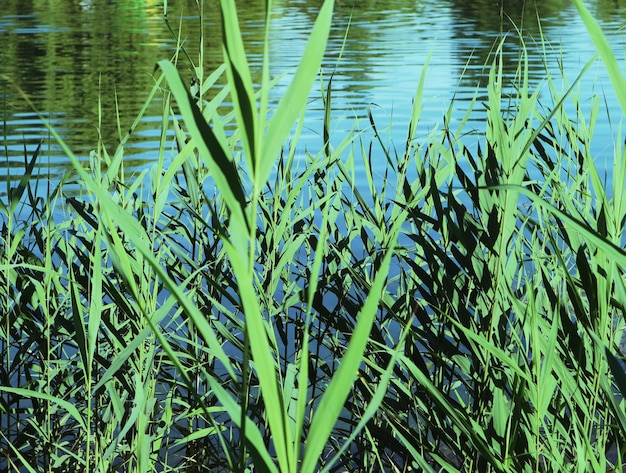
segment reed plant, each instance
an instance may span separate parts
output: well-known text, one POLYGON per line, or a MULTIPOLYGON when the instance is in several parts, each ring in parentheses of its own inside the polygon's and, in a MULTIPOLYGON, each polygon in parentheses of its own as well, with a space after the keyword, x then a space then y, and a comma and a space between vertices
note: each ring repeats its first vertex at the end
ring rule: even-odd
MULTIPOLYGON (((50 126, 50 133, 75 166, 77 184, 36 191, 40 181, 31 178, 43 149, 24 155, 24 177, 8 181, 1 204, 0 467, 3 471, 262 471, 266 472, 463 471, 622 471, 626 438, 622 341, 626 300, 624 244, 626 156, 621 133, 615 139, 611 186, 601 176, 590 148, 599 99, 586 117, 579 105, 578 79, 561 87, 547 65, 543 86, 531 90, 523 51, 514 83, 505 85, 498 48, 491 65, 483 131, 469 144, 465 128, 471 111, 452 129, 451 111, 428 136, 417 136, 425 77, 418 82, 404 151, 385 144, 372 113, 368 130, 332 137, 332 81, 318 75, 332 18, 333 0, 323 3, 301 62, 283 98, 271 107, 268 50, 270 1, 261 82, 254 85, 240 34, 234 0, 222 0, 224 66, 205 77, 200 53, 197 65, 188 51, 156 66, 154 87, 145 106, 111 156, 101 142, 85 167, 50 126), (153 166, 135 177, 124 173, 124 149, 147 107, 158 97, 162 104, 161 145, 153 166), (310 90, 319 79, 326 109, 321 150, 316 155, 298 146, 310 90), (178 71, 191 68, 200 84, 198 95, 191 95, 178 71), (382 174, 373 171, 375 161, 387 163, 382 174), (364 170, 364 183, 356 179, 356 168, 364 170)), ((577 3, 608 64, 615 60, 582 4, 577 3)), ((611 68, 615 85, 624 79, 611 68)))

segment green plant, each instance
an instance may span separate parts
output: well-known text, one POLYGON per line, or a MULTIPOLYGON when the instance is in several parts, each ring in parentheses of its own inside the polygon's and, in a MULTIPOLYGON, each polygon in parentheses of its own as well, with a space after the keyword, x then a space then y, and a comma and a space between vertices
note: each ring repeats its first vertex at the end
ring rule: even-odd
POLYGON ((285 96, 271 109, 268 49, 270 1, 261 84, 252 82, 232 0, 221 0, 225 65, 205 77, 201 62, 189 66, 200 81, 199 96, 191 96, 178 72, 180 57, 191 63, 192 55, 181 46, 172 61, 159 61, 155 85, 144 107, 112 156, 99 143, 87 171, 51 126, 49 131, 73 163, 80 185, 71 193, 62 184, 39 198, 31 175, 42 150, 25 157, 24 178, 8 189, 1 207, 1 302, 0 465, 10 471, 582 471, 606 471, 622 468, 626 421, 617 388, 626 391, 619 365, 625 303, 623 233, 626 209, 622 187, 626 170, 624 147, 616 145, 611 188, 602 181, 590 147, 599 101, 584 116, 577 82, 559 90, 547 65, 545 86, 531 90, 525 51, 511 85, 504 84, 499 46, 491 64, 484 131, 471 146, 465 128, 472 110, 451 130, 451 111, 427 137, 417 136, 425 76, 418 83, 404 151, 385 144, 372 111, 369 130, 353 131, 332 148, 332 80, 322 84, 325 117, 321 152, 296 156, 307 98, 319 71, 332 16, 332 0, 323 4, 299 68, 285 96), (124 171, 124 149, 147 106, 157 94, 162 96, 161 148, 152 168, 131 179, 124 171), (381 175, 374 172, 374 160, 386 163, 381 175), (566 102, 574 103, 575 117, 566 114, 566 102), (356 182, 356 170, 361 168, 364 182, 356 182), (219 80, 226 85, 210 96, 219 80), (176 136, 170 151, 168 130, 176 136))

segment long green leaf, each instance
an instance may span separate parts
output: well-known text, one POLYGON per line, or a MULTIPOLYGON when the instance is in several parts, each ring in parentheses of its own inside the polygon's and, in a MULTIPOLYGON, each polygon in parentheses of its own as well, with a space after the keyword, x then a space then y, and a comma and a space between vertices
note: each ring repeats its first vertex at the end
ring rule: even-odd
POLYGON ((287 90, 281 99, 277 108, 268 126, 267 134, 264 139, 262 149, 259 155, 254 178, 256 191, 262 189, 267 181, 282 146, 291 131, 295 120, 301 113, 306 104, 310 90, 319 70, 325 50, 330 30, 333 10, 334 0, 325 0, 316 20, 300 63, 294 77, 287 90))
POLYGON ((322 397, 311 422, 311 426, 306 442, 300 473, 312 473, 315 469, 326 444, 357 376, 369 338, 370 334, 386 283, 392 257, 394 253, 392 249, 395 245, 398 233, 406 215, 404 211, 394 224, 388 246, 359 316, 350 339, 347 350, 322 397))
MULTIPOLYGON (((274 464, 270 455, 266 447, 258 426, 253 423, 251 419, 246 417, 245 420, 246 424, 246 439, 254 451, 253 455, 264 464, 255 464, 255 468, 261 471, 267 471, 271 473, 278 473, 278 470, 274 464)), ((225 389, 215 380, 210 377, 207 378, 212 390, 220 400, 221 403, 229 414, 232 420, 241 428, 239 420, 241 417, 241 407, 225 389)))
POLYGON ((374 390, 370 401, 365 410, 361 416, 357 425, 352 431, 339 450, 320 473, 325 473, 331 469, 335 462, 339 460, 340 456, 349 448, 350 444, 365 427, 378 411, 383 402, 395 368, 398 359, 404 350, 404 343, 414 319, 410 318, 400 335, 398 344, 396 348, 390 349, 384 346, 381 348, 391 355, 386 368, 382 373, 379 383, 374 390))
POLYGON ((581 0, 574 0, 574 3, 589 33, 598 53, 603 61, 608 72, 614 90, 616 94, 623 112, 626 114, 626 80, 622 74, 621 70, 610 45, 599 25, 581 0))
POLYGON ((35 398, 55 403, 67 411, 78 423, 80 427, 86 430, 87 427, 77 408, 71 403, 63 399, 53 396, 49 394, 28 389, 22 388, 17 388, 6 386, 0 386, 0 391, 3 391, 19 395, 25 398, 35 398))
POLYGON ((237 284, 246 319, 246 330, 248 331, 250 347, 259 382, 269 424, 281 471, 294 471, 295 465, 295 460, 292 456, 293 449, 291 447, 290 440, 293 436, 288 433, 287 413, 283 400, 282 390, 279 385, 279 376, 277 364, 273 355, 275 351, 270 344, 267 333, 267 329, 259 303, 259 300, 249 275, 247 264, 238 249, 227 240, 223 240, 237 279, 237 284))
POLYGON ((256 134, 258 115, 250 70, 246 56, 238 20, 237 9, 234 0, 220 0, 220 9, 223 27, 222 44, 227 66, 227 73, 231 90, 231 94, 239 128, 242 132, 242 140, 248 167, 253 175, 255 174, 257 149, 257 143, 261 135, 256 134))
MULTIPOLYGON (((0 434, 4 439, 4 443, 12 450, 15 455, 20 461, 22 466, 30 473, 37 473, 37 470, 32 467, 24 457, 19 450, 6 436, 1 430, 0 434)), ((8 456, 8 452, 3 452, 4 454, 8 456)))
POLYGON ((182 116, 197 147, 201 157, 207 164, 227 206, 232 213, 233 220, 239 225, 235 226, 232 222, 233 230, 243 231, 249 227, 245 216, 245 209, 247 205, 242 185, 239 179, 239 172, 229 150, 224 149, 204 118, 184 84, 175 66, 169 61, 163 60, 158 62, 158 66, 162 70, 179 107, 182 116))
POLYGON ((522 186, 505 184, 488 187, 492 189, 507 190, 514 190, 519 192, 529 198, 536 204, 564 221, 573 228, 583 235, 586 241, 601 249, 619 265, 626 268, 626 251, 601 235, 586 223, 558 209, 544 199, 522 186))

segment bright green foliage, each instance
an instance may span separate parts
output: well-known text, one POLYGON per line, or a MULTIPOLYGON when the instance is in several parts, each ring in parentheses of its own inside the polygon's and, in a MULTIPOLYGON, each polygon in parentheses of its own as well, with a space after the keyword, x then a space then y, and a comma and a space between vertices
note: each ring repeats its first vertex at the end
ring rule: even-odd
MULTIPOLYGON (((446 115, 443 128, 418 137, 424 78, 419 79, 404 152, 385 145, 372 118, 370 131, 348 133, 335 149, 331 147, 332 81, 322 84, 325 113, 322 151, 296 156, 308 96, 318 74, 332 18, 333 1, 324 2, 298 70, 275 110, 270 110, 269 52, 266 42, 261 84, 253 84, 232 0, 222 0, 224 66, 205 78, 199 65, 191 68, 202 80, 199 99, 189 93, 176 67, 178 59, 158 62, 156 84, 145 105, 162 94, 161 150, 152 168, 131 179, 124 174, 124 148, 146 107, 112 156, 99 143, 87 171, 51 128, 51 133, 73 163, 81 185, 72 191, 62 183, 42 200, 31 175, 41 150, 26 158, 24 177, 9 187, 1 203, 0 322, 0 466, 9 471, 238 471, 287 472, 448 471, 513 472, 622 470, 626 430, 623 396, 626 392, 621 350, 626 302, 624 244, 626 156, 621 134, 616 138, 612 187, 603 182, 589 147, 599 102, 583 117, 575 84, 559 91, 549 69, 542 89, 530 90, 525 52, 521 53, 513 97, 505 104, 499 48, 491 65, 485 128, 472 148, 460 141, 469 113, 453 130, 446 115), (365 183, 354 182, 357 160, 363 163, 365 183), (577 113, 568 117, 564 105, 570 101, 577 113), (385 163, 383 172, 373 172, 372 162, 385 163)), ((579 5, 607 64, 614 60, 588 13, 579 5)), ((624 79, 609 65, 615 85, 624 79)))

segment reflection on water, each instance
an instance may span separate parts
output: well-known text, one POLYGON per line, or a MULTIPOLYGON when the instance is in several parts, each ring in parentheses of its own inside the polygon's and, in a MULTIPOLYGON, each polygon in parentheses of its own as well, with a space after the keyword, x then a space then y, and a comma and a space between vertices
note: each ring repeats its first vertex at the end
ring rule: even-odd
MULTIPOLYGON (((534 88, 545 82, 544 50, 548 51, 555 74, 561 66, 571 81, 595 52, 573 6, 562 0, 531 2, 521 0, 507 1, 504 9, 496 0, 463 1, 459 0, 391 0, 384 2, 337 0, 335 20, 323 70, 326 80, 333 74, 333 126, 337 141, 352 127, 355 118, 366 121, 369 106, 380 128, 394 124, 389 136, 401 147, 417 83, 429 55, 421 134, 440 124, 454 96, 456 120, 462 116, 478 85, 485 87, 488 76, 484 64, 490 62, 495 43, 504 35, 508 35, 503 54, 503 71, 509 78, 516 73, 523 41, 511 25, 517 24, 529 53, 530 82, 534 88), (542 32, 547 43, 539 41, 542 32)), ((111 153, 143 104, 154 80, 152 74, 157 60, 173 57, 177 45, 163 18, 162 1, 152 0, 92 0, 72 1, 4 0, 0 5, 1 70, 27 93, 45 116, 53 121, 72 149, 85 160, 100 136, 111 153)), ((272 75, 293 71, 319 7, 319 0, 276 0, 271 41, 272 75)), ((5 145, 10 163, 23 161, 24 143, 31 149, 47 134, 36 116, 7 82, 2 82, 2 106, 7 125, 5 145)), ((194 64, 180 60, 180 70, 187 81, 198 62, 199 14, 195 0, 169 2, 168 18, 173 28, 181 30, 181 38, 194 64)), ((157 98, 126 149, 126 169, 132 171, 145 166, 154 158, 162 110, 157 98)), ((263 38, 264 2, 240 2, 242 32, 255 73, 259 73, 263 38)), ((593 14, 601 21, 617 53, 622 55, 624 42, 620 27, 626 15, 626 1, 597 0, 590 5, 593 14)), ((221 61, 220 31, 217 1, 205 1, 202 26, 205 41, 204 73, 214 70, 221 61)), ((313 152, 319 147, 322 119, 320 93, 313 91, 304 142, 313 152)), ((615 101, 599 63, 581 83, 582 100, 596 93, 606 93, 610 108, 615 101)), ((67 160, 54 144, 45 153, 55 176, 67 170, 67 160)), ((610 136, 606 120, 597 126, 601 140, 610 136)), ((473 116, 474 124, 482 119, 482 106, 478 105, 473 116)), ((287 85, 284 79, 275 90, 277 98, 287 85)), ((608 145, 597 153, 610 153, 608 145)), ((620 117, 617 107, 611 110, 620 117)))

